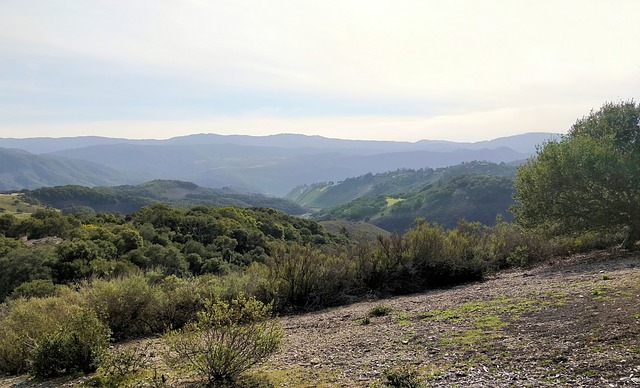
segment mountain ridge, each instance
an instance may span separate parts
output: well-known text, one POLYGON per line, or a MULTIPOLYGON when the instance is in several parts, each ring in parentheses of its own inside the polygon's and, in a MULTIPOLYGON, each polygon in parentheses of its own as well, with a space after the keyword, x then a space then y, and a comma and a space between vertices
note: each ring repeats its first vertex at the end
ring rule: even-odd
MULTIPOLYGON (((116 185, 138 183, 155 179, 185 180, 210 188, 231 186, 277 196, 284 196, 295 186, 324 181, 338 181, 368 173, 378 173, 403 168, 438 168, 476 160, 498 163, 509 163, 529 158, 535 151, 535 146, 557 135, 546 133, 528 133, 475 143, 462 143, 424 140, 413 142, 332 139, 319 136, 288 134, 261 136, 198 134, 161 140, 154 139, 138 140, 90 136, 69 138, 0 138, 0 148, 4 145, 20 146, 27 151, 49 151, 32 157, 61 157, 67 160, 79 160, 105 166, 104 171, 95 173, 112 176, 108 180, 96 182, 80 178, 63 180, 60 176, 54 181, 32 177, 29 183, 20 188, 20 180, 5 179, 11 183, 0 189, 15 189, 66 184, 101 185, 116 185)), ((78 173, 68 170, 67 175, 72 176, 78 173)))

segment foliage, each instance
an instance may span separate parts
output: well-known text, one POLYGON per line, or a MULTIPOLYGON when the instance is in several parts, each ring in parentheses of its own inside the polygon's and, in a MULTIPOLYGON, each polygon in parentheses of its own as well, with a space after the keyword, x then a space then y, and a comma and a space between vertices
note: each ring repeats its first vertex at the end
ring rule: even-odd
POLYGON ((163 328, 164 324, 161 313, 163 305, 163 293, 158 287, 150 284, 143 275, 131 275, 130 276, 109 280, 97 279, 82 286, 81 291, 82 296, 87 306, 93 308, 112 331, 113 337, 117 340, 139 336, 147 334, 160 332, 163 328))
POLYGON ((290 308, 307 310, 344 303, 349 293, 354 273, 354 268, 346 257, 324 253, 320 250, 309 246, 293 245, 289 249, 281 247, 276 248, 267 264, 269 269, 268 282, 271 286, 276 301, 276 305, 279 309, 286 310, 290 308))
POLYGON ((6 313, 0 319, 0 373, 22 373, 28 370, 34 375, 44 377, 82 371, 91 371, 95 366, 95 360, 109 342, 109 329, 99 321, 93 311, 82 307, 67 298, 56 296, 43 298, 19 299, 11 302, 6 313))
POLYGON ((486 271, 486 262, 478 252, 478 248, 482 246, 483 238, 486 234, 481 224, 461 222, 457 229, 445 230, 439 226, 430 224, 426 222, 418 221, 417 227, 406 234, 407 251, 413 262, 412 269, 416 274, 422 287, 436 287, 482 279, 486 271))
MULTIPOLYGON (((152 358, 155 357, 155 353, 150 347, 150 342, 129 347, 122 347, 105 352, 98 361, 98 367, 95 374, 91 379, 92 385, 111 387, 136 386, 137 380, 143 379, 152 365, 152 358)), ((163 374, 160 378, 166 380, 163 374)))
POLYGON ((286 197, 312 208, 328 208, 343 205, 362 197, 385 196, 406 193, 417 192, 428 186, 433 185, 441 181, 446 181, 457 176, 476 174, 511 177, 515 176, 515 166, 485 162, 475 161, 458 165, 434 169, 427 168, 415 170, 406 168, 388 172, 373 174, 369 173, 358 177, 349 178, 337 183, 331 182, 315 183, 294 188, 286 197))
POLYGON ((424 385, 420 383, 420 382, 415 371, 411 371, 403 370, 397 368, 385 372, 384 375, 385 381, 384 383, 386 387, 393 388, 418 388, 424 385))
POLYGON ((240 270, 254 262, 266 262, 273 242, 327 245, 343 244, 349 237, 330 234, 314 221, 296 218, 271 209, 261 208, 248 209, 199 206, 188 209, 180 209, 164 204, 157 204, 128 215, 129 223, 122 215, 107 213, 80 216, 76 214, 63 215, 54 210, 40 210, 24 220, 17 219, 10 215, 2 215, 0 224, 7 237, 0 237, 0 302, 21 284, 35 280, 50 280, 55 284, 70 284, 92 277, 108 278, 122 276, 140 269, 147 271, 158 271, 164 276, 175 275, 181 277, 211 273, 220 275, 240 270), (26 239, 24 244, 18 239, 26 239))
POLYGON ((27 298, 31 298, 36 297, 40 298, 54 295, 56 291, 56 285, 49 279, 37 279, 23 283, 14 289, 9 299, 27 298))
POLYGON ((368 315, 368 317, 376 317, 385 316, 389 314, 392 310, 390 307, 382 304, 375 306, 369 310, 368 315))
POLYGON ((0 301, 11 294, 14 289, 23 283, 35 280, 44 280, 51 279, 51 268, 47 265, 54 261, 56 257, 52 246, 48 245, 40 245, 29 248, 18 242, 13 242, 7 238, 0 241, 0 273, 0 301))
POLYGON ((76 185, 71 185, 51 187, 44 187, 24 192, 25 197, 32 201, 61 209, 68 214, 77 214, 85 209, 90 209, 96 212, 113 212, 130 213, 139 211, 142 207, 162 202, 181 207, 190 207, 202 205, 221 207, 225 206, 248 207, 271 207, 287 213, 296 215, 306 213, 305 209, 291 201, 284 199, 271 197, 256 193, 247 193, 229 192, 201 187, 193 183, 174 180, 155 180, 133 186, 129 185, 109 187, 87 187, 76 185))
POLYGON ((253 298, 246 299, 241 295, 229 303, 222 301, 207 301, 204 310, 198 314, 198 320, 179 330, 170 332, 164 336, 171 354, 176 355, 170 358, 172 363, 197 372, 211 384, 231 382, 252 365, 263 360, 278 348, 283 334, 276 320, 268 319, 268 313, 271 307, 253 298))
POLYGON ((612 230, 626 228, 627 236, 623 245, 629 249, 640 237, 640 140, 640 106, 632 101, 615 103, 607 103, 597 111, 577 121, 566 136, 559 141, 547 142, 538 152, 537 156, 518 169, 516 184, 519 206, 514 209, 520 224, 528 226, 544 225, 557 234, 567 232, 587 230, 612 230))
POLYGON ((94 371, 97 366, 97 360, 106 349, 109 342, 109 330, 98 319, 93 310, 83 309, 70 316, 70 321, 66 323, 56 331, 47 335, 36 344, 32 351, 29 367, 29 373, 38 378, 47 378, 80 372, 88 373, 94 371))
POLYGON ((461 218, 486 224, 493 224, 498 214, 509 217, 508 208, 513 202, 513 181, 511 177, 473 174, 456 176, 426 186, 420 190, 398 194, 402 201, 388 201, 388 195, 363 196, 343 205, 321 211, 314 216, 318 220, 336 219, 354 221, 366 221, 387 230, 401 232, 408 230, 413 224, 415 218, 422 217, 448 228, 453 228, 461 218))

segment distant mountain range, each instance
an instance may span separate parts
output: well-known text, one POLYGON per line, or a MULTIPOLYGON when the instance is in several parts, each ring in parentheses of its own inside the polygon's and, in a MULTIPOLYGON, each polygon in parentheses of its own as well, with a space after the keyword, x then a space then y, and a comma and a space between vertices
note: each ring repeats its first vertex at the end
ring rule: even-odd
POLYGON ((74 184, 90 186, 102 185, 107 186, 134 182, 140 179, 132 172, 125 172, 84 160, 75 160, 62 157, 44 154, 40 155, 33 154, 23 150, 17 149, 0 148, 0 190, 17 190, 59 185, 74 184))
POLYGON ((546 133, 530 133, 475 143, 464 143, 424 140, 417 142, 368 141, 331 139, 318 136, 292 135, 254 136, 202 134, 179 137, 165 140, 137 140, 95 137, 43 138, 0 138, 0 181, 0 190, 9 190, 71 184, 94 186, 134 184, 156 179, 184 180, 209 188, 236 187, 283 197, 296 186, 318 182, 339 181, 369 173, 379 173, 404 168, 418 169, 443 167, 478 160, 509 163, 526 159, 535 153, 536 146, 557 135, 546 133))

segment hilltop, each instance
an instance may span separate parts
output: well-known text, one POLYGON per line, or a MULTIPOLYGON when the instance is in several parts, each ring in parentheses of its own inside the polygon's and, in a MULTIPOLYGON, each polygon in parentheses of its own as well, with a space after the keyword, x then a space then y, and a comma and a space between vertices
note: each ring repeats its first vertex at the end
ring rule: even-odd
POLYGON ((174 180, 154 180, 137 185, 88 187, 76 185, 45 187, 29 191, 25 191, 23 195, 32 202, 39 203, 68 212, 75 212, 82 208, 89 208, 97 212, 115 212, 128 213, 137 211, 144 206, 162 202, 182 207, 189 207, 199 205, 215 206, 258 207, 270 207, 294 215, 300 215, 306 212, 306 209, 288 200, 231 188, 213 189, 202 187, 190 182, 174 180))

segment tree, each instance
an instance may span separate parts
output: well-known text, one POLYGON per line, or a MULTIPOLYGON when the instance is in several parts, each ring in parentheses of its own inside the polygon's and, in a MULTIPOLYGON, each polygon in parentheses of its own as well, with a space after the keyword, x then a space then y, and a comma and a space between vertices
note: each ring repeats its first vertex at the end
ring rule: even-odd
POLYGON ((515 185, 517 190, 516 199, 520 204, 514 208, 517 221, 528 226, 544 226, 565 231, 626 229, 626 235, 621 247, 631 249, 640 238, 640 106, 633 101, 613 103, 606 103, 600 110, 592 112, 575 123, 567 135, 556 141, 550 141, 539 148, 537 155, 518 169, 515 185))

